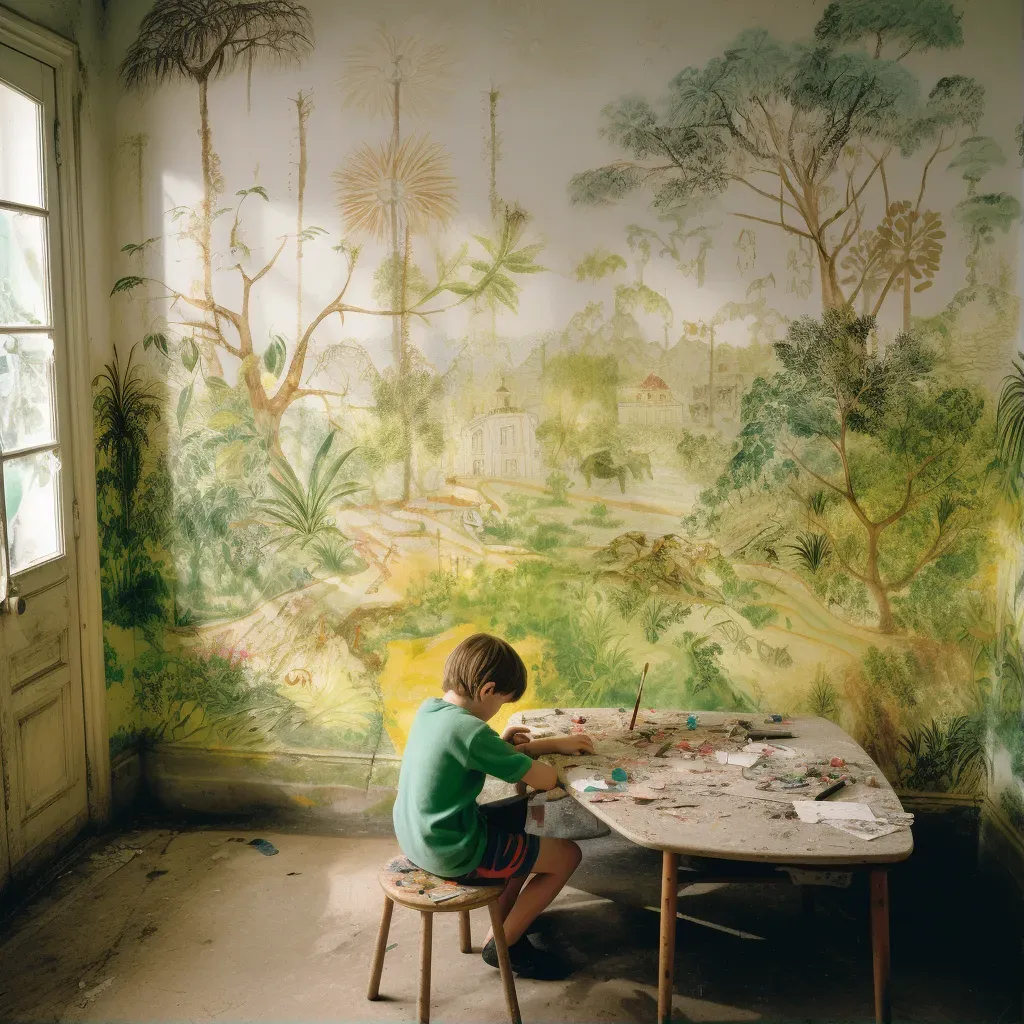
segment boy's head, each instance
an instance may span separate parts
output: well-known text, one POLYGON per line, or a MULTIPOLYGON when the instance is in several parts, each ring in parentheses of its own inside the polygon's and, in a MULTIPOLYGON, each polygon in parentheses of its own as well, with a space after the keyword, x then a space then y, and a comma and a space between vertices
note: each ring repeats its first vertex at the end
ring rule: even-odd
POLYGON ((502 639, 488 634, 481 633, 470 636, 456 647, 449 656, 445 664, 442 690, 464 698, 493 705, 492 715, 504 703, 518 701, 525 693, 527 682, 527 670, 521 659, 509 643, 502 639))

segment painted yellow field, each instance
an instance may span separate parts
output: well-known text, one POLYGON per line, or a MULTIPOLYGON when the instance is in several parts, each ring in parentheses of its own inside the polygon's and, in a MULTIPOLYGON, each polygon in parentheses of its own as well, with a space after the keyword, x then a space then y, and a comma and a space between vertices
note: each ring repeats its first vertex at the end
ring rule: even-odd
MULTIPOLYGON (((385 728, 398 754, 403 752, 414 716, 422 702, 431 696, 440 696, 445 659, 460 642, 479 630, 475 625, 463 624, 433 638, 398 641, 389 644, 387 664, 379 680, 385 706, 385 728)), ((500 733, 513 713, 545 706, 535 697, 536 689, 532 684, 518 703, 506 705, 489 724, 500 733)), ((541 662, 542 642, 533 636, 513 645, 528 668, 541 662)))

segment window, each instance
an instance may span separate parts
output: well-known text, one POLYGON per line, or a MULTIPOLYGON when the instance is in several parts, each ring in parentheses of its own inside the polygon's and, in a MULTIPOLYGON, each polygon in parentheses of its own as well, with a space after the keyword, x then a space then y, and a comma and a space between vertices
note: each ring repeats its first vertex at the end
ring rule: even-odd
POLYGON ((477 430, 473 432, 471 442, 471 448, 472 454, 482 454, 484 450, 483 435, 483 430, 477 430))
POLYGON ((511 448, 515 446, 515 426, 500 427, 500 444, 503 449, 511 448))
POLYGON ((514 459, 505 459, 505 468, 504 472, 506 477, 518 477, 519 473, 518 464, 518 460, 514 459))
POLYGON ((485 475, 484 460, 482 459, 473 460, 473 475, 477 476, 481 476, 485 475))
POLYGON ((50 212, 46 178, 42 104, 5 83, 0 83, 0 232, 0 466, 6 503, 0 517, 5 519, 10 575, 61 558, 64 553, 61 523, 60 448, 57 433, 54 373, 53 310, 49 270, 50 212))

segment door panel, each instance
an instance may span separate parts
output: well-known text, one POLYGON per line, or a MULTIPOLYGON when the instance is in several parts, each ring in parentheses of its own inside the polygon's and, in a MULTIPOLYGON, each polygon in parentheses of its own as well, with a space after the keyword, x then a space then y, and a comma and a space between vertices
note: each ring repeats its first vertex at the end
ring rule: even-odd
POLYGON ((69 417, 55 154, 53 142, 54 82, 52 69, 0 44, 0 754, 6 824, 4 838, 11 875, 19 874, 84 825, 88 817, 82 681, 72 520, 72 475, 61 440, 69 417))

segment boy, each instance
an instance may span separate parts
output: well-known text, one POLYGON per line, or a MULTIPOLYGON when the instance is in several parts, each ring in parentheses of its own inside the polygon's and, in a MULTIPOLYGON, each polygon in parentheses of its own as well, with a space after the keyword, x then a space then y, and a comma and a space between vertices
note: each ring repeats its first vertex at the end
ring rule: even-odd
MULTIPOLYGON (((527 686, 527 671, 521 659, 507 641, 485 634, 476 634, 463 641, 446 660, 441 698, 428 698, 417 712, 405 748, 393 817, 396 834, 405 855, 417 866, 432 873, 469 884, 508 884, 499 901, 513 971, 525 978, 554 978, 565 971, 526 939, 526 929, 562 889, 581 860, 581 849, 572 841, 527 835, 524 802, 517 820, 503 822, 476 803, 486 775, 547 791, 558 785, 555 768, 532 759, 546 753, 593 753, 593 741, 585 735, 529 741, 522 726, 507 729, 501 738, 486 724, 504 704, 520 700, 527 686)), ((499 967, 493 940, 489 933, 481 954, 487 964, 499 967)))

